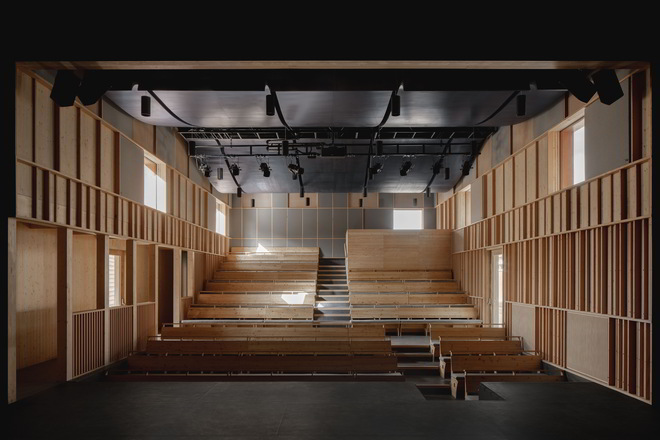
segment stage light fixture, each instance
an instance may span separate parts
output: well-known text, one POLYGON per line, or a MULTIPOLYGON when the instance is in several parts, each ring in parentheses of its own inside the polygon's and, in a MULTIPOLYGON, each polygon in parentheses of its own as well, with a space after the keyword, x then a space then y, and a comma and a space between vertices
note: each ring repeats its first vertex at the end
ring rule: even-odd
POLYGON ((615 72, 609 69, 607 70, 601 70, 593 74, 592 77, 595 87, 597 90, 601 103, 608 105, 613 103, 623 96, 623 91, 615 72))
POLYGON ((377 140, 379 141, 376 141, 376 152, 377 156, 382 156, 383 154, 383 143, 381 140, 377 140))
POLYGON ((238 187, 237 190, 237 197, 240 198, 242 197, 242 192, 243 192, 241 187, 238 187))
POLYGON ((80 80, 73 71, 67 70, 59 70, 56 75, 50 97, 58 106, 63 107, 73 106, 80 84, 80 80))
POLYGON ((190 141, 189 143, 188 141, 189 155, 190 156, 196 156, 196 145, 195 141, 190 141))
POLYGON ((305 194, 304 189, 302 186, 300 189, 300 197, 303 198, 304 198, 305 194))
POLYGON ((141 115, 144 117, 150 117, 151 115, 151 98, 148 96, 142 96, 141 99, 141 115))
POLYGON ((269 116, 273 116, 275 113, 275 103, 274 98, 272 94, 268 94, 266 97, 266 114, 269 116))
POLYGON ((521 117, 525 116, 526 112, 526 96, 524 95, 518 95, 516 98, 517 117, 521 117))
POLYGON ((426 193, 426 197, 430 197, 430 189, 431 188, 427 187, 425 193, 426 193))
POLYGON ((211 174, 211 169, 208 165, 204 167, 204 176, 208 178, 211 174))
POLYGON ((414 166, 411 161, 407 161, 403 163, 400 169, 400 176, 406 176, 414 166))
POLYGON ((283 140, 282 143, 282 153, 284 156, 288 156, 289 154, 289 141, 285 140, 283 140))
POLYGON ((369 168, 369 178, 372 179, 374 178, 372 177, 381 172, 382 172, 383 167, 382 163, 375 163, 374 165, 369 168))
POLYGON ((263 162, 260 165, 260 169, 262 172, 264 177, 268 178, 270 175, 271 170, 268 165, 267 163, 263 162))
POLYGON ((240 169, 237 164, 233 163, 235 164, 230 165, 230 171, 233 176, 238 176, 240 172, 240 169))
POLYGON ((393 95, 391 99, 391 116, 395 117, 400 116, 400 96, 398 95, 393 95))
POLYGON ((450 170, 449 168, 445 168, 445 180, 449 180, 450 176, 450 170))
POLYGON ((363 189, 363 197, 367 197, 368 196, 368 192, 366 187, 364 188, 363 189))

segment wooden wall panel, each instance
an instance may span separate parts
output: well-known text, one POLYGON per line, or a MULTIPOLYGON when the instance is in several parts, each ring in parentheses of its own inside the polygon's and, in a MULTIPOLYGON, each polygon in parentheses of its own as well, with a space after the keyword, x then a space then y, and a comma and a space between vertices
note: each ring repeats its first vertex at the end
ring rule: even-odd
POLYGON ((88 183, 93 184, 97 184, 97 150, 98 122, 90 116, 83 112, 80 112, 80 179, 88 183))
POLYGON ((57 265, 58 245, 56 229, 33 228, 18 222, 16 228, 16 344, 17 368, 20 369, 46 361, 57 357, 57 265))
POLYGON ((526 149, 526 202, 528 203, 534 201, 538 196, 538 191, 537 172, 538 168, 537 161, 537 146, 536 143, 526 149))
POLYGON ((114 179, 116 174, 116 163, 115 163, 117 143, 115 132, 106 126, 101 124, 100 143, 100 186, 107 190, 115 192, 116 188, 114 179))
POLYGON ((58 109, 59 113, 59 123, 58 127, 59 133, 59 165, 58 170, 67 175, 77 177, 78 175, 78 136, 79 132, 78 123, 78 108, 73 107, 62 107, 58 109))
POLYGON ((504 168, 502 164, 495 169, 495 183, 494 187, 495 191, 495 213, 498 214, 504 212, 504 168))
POLYGON ((97 243, 96 236, 88 234, 73 234, 73 250, 72 255, 73 275, 72 302, 73 312, 79 312, 93 310, 97 309, 97 261, 96 257, 97 253, 97 243))
POLYGON ((608 327, 608 318, 568 312, 566 323, 566 366, 576 371, 583 373, 606 383, 608 382, 608 368, 609 364, 608 355, 609 332, 608 327))
POLYGON ((347 241, 349 259, 348 263, 350 271, 371 270, 441 270, 451 268, 451 231, 445 230, 400 231, 388 230, 348 230, 347 241))
POLYGON ((534 119, 528 119, 527 121, 517 124, 512 125, 512 154, 520 150, 532 140, 534 136, 533 130, 534 126, 534 119))
POLYGON ((31 161, 33 160, 33 117, 34 113, 33 108, 33 95, 34 79, 17 70, 16 77, 16 92, 15 96, 16 116, 16 157, 31 161))
POLYGON ((514 165, 514 179, 515 195, 514 206, 518 207, 526 203, 526 184, 527 186, 525 167, 526 169, 526 152, 524 151, 518 154, 513 157, 514 165))
POLYGON ((150 125, 134 119, 133 122, 133 138, 136 143, 151 153, 155 155, 155 139, 154 126, 150 125))
POLYGON ((136 254, 137 254, 136 262, 137 266, 137 299, 138 303, 153 302, 155 299, 155 285, 154 283, 156 271, 155 264, 155 256, 152 246, 144 245, 138 245, 136 254))
POLYGON ((504 173, 503 177, 504 181, 504 211, 508 211, 514 207, 514 197, 515 185, 514 187, 515 180, 513 162, 513 160, 506 160, 504 163, 504 173))
POLYGON ((541 197, 547 196, 549 192, 548 181, 548 173, 549 169, 548 160, 548 140, 547 136, 542 138, 538 141, 537 160, 538 167, 537 171, 538 179, 538 196, 541 197))
POLYGON ((55 165, 55 141, 54 137, 55 131, 55 104, 50 98, 50 90, 39 82, 35 82, 34 95, 34 149, 35 147, 34 161, 39 164, 49 168, 53 169, 55 165))
POLYGON ((477 178, 482 176, 492 169, 492 137, 490 137, 485 141, 477 160, 477 178))

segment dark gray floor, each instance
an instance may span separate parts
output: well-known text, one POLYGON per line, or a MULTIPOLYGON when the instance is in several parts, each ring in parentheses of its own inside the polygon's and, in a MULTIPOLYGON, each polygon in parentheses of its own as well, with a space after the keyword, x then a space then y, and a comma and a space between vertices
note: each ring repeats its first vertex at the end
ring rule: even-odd
POLYGON ((9 438, 164 439, 192 438, 245 439, 279 438, 292 439, 458 439, 618 439, 639 438, 653 431, 656 413, 651 406, 592 383, 489 384, 490 388, 505 400, 484 401, 426 400, 412 382, 330 383, 299 382, 267 383, 206 382, 200 383, 145 383, 73 382, 60 385, 9 406, 8 411, 9 438))

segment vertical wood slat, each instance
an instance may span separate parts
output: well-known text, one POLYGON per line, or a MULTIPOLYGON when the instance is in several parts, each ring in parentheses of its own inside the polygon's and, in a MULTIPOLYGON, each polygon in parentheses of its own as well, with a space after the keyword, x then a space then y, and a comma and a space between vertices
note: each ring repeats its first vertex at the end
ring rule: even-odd
POLYGON ((155 302, 150 302, 148 303, 142 303, 137 305, 137 330, 136 328, 137 336, 137 351, 145 350, 148 337, 155 335, 156 331, 155 324, 155 302))
POLYGON ((126 306, 116 307, 110 309, 110 362, 114 362, 128 356, 133 348, 133 306, 126 306))
POLYGON ((74 343, 73 358, 73 378, 78 377, 104 366, 104 310, 94 310, 90 311, 73 313, 73 339, 74 343))

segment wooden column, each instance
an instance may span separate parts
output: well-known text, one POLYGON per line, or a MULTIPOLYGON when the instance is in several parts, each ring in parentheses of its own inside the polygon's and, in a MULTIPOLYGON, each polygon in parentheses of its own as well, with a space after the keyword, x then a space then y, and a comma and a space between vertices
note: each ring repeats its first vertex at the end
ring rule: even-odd
POLYGON ((158 270, 159 266, 158 251, 158 245, 150 245, 150 251, 153 257, 153 272, 150 271, 149 276, 154 280, 153 285, 153 290, 149 296, 153 298, 155 303, 154 306, 155 313, 154 314, 154 327, 156 330, 156 334, 160 335, 160 329, 158 325, 159 315, 159 289, 158 270))
POLYGON ((137 287, 137 279, 136 275, 137 267, 137 244, 136 240, 126 240, 126 293, 127 303, 132 304, 133 308, 132 318, 133 322, 133 350, 137 350, 138 346, 138 335, 139 331, 138 324, 137 287))
POLYGON ((97 237, 97 308, 104 310, 104 364, 107 365, 110 361, 110 319, 109 296, 109 236, 105 234, 99 234, 97 237))
POLYGON ((173 275, 172 279, 173 285, 173 293, 172 297, 173 305, 173 323, 180 323, 180 304, 182 295, 181 292, 181 272, 182 268, 181 265, 182 255, 181 257, 182 252, 180 248, 175 248, 173 251, 173 275))
POLYGON ((73 278, 72 255, 73 257, 73 230, 68 228, 59 228, 58 233, 57 284, 57 329, 58 377, 62 380, 67 381, 72 379, 73 375, 73 315, 72 300, 73 278))
POLYGON ((16 376, 16 364, 17 360, 16 353, 16 275, 16 218, 8 218, 8 269, 7 302, 8 348, 8 361, 7 365, 8 375, 7 379, 8 395, 8 404, 17 401, 16 376))

